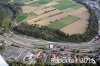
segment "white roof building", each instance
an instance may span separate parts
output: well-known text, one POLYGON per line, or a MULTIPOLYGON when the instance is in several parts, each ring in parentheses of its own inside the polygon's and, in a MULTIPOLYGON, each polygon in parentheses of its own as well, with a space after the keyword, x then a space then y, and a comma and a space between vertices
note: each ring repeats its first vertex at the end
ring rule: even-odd
POLYGON ((2 57, 0 54, 0 66, 9 66, 6 62, 2 57))

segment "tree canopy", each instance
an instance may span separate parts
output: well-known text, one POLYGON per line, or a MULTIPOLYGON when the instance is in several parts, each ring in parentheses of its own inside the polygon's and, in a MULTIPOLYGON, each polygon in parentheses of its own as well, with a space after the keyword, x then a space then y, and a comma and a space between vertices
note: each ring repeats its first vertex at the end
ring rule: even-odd
POLYGON ((14 3, 9 3, 9 0, 0 0, 0 28, 4 28, 9 29, 10 24, 14 18, 15 18, 18 11, 18 9, 20 9, 19 5, 15 3, 13 4, 14 3))

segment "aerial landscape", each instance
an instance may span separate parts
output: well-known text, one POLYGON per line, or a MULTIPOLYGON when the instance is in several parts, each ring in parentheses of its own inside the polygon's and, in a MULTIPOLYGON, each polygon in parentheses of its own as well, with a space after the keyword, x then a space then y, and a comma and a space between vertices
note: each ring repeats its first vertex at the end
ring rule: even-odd
POLYGON ((100 64, 100 1, 98 0, 0 0, 0 59, 0 66, 99 66, 100 64))

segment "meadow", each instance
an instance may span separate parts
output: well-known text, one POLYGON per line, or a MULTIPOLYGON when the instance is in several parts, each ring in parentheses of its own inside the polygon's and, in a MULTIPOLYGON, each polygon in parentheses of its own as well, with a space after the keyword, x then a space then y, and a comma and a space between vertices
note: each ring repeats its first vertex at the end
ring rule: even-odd
POLYGON ((44 4, 46 4, 53 1, 54 0, 39 0, 32 3, 28 4, 27 5, 35 7, 38 7, 44 4))
POLYGON ((79 8, 83 6, 84 5, 78 4, 74 1, 70 0, 60 0, 59 3, 61 3, 55 6, 54 7, 61 10, 71 8, 79 8))
POLYGON ((73 16, 70 16, 66 17, 60 20, 58 20, 48 25, 50 28, 56 29, 60 29, 76 21, 80 19, 79 17, 73 16))
POLYGON ((15 0, 12 2, 17 3, 25 3, 33 0, 15 0))
POLYGON ((16 17, 16 21, 19 22, 20 22, 27 18, 28 16, 29 15, 20 11, 19 15, 16 17))

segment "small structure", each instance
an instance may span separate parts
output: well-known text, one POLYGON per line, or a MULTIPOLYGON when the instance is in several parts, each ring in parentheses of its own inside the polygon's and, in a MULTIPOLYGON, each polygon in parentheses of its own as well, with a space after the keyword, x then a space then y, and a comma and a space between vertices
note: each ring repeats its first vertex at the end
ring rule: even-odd
POLYGON ((50 49, 53 49, 54 47, 53 43, 52 45, 51 43, 49 46, 50 49))
POLYGON ((2 57, 0 54, 0 66, 9 66, 6 62, 2 57))

